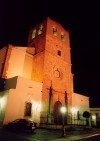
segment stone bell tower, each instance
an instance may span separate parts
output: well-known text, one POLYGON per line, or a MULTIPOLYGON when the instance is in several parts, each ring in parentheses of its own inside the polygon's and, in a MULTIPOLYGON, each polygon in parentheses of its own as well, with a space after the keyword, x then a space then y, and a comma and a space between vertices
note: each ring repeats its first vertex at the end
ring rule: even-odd
POLYGON ((42 104, 41 119, 41 123, 55 123, 60 120, 56 119, 59 117, 59 108, 62 104, 67 106, 67 112, 70 112, 72 104, 73 83, 73 79, 71 71, 71 60, 70 45, 70 41, 69 32, 64 29, 59 23, 54 21, 49 18, 48 18, 30 30, 29 35, 27 47, 34 47, 35 49, 35 53, 33 59, 33 67, 31 76, 32 80, 34 80, 43 83, 42 94, 42 104))

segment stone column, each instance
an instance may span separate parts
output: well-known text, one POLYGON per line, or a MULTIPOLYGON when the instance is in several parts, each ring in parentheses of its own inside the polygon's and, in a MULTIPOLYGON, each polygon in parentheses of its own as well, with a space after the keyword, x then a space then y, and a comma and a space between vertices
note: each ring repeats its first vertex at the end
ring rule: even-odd
POLYGON ((47 122, 49 124, 51 124, 51 118, 52 114, 51 116, 52 108, 52 87, 50 85, 49 94, 49 102, 48 109, 47 122))
POLYGON ((67 92, 65 90, 65 105, 67 110, 66 117, 66 123, 67 125, 67 121, 68 111, 68 101, 67 92))

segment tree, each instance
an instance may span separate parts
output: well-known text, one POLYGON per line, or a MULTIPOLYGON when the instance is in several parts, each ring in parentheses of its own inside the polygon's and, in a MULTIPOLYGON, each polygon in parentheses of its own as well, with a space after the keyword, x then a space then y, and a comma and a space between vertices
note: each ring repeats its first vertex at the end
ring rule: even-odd
POLYGON ((83 113, 83 117, 86 118, 86 125, 88 126, 89 125, 89 121, 90 113, 88 111, 84 111, 83 113))

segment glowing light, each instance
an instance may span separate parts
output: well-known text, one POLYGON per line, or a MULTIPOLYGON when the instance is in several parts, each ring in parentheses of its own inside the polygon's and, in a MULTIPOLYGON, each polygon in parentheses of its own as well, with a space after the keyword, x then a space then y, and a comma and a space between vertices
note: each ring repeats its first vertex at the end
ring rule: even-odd
POLYGON ((95 120, 96 119, 96 115, 92 115, 92 119, 95 120))
POLYGON ((3 97, 4 98, 0 98, 0 105, 4 105, 6 102, 5 98, 3 97))
POLYGON ((7 102, 6 97, 6 95, 2 97, 0 97, 0 111, 2 108, 3 110, 7 102))
POLYGON ((77 113, 78 109, 74 107, 73 106, 72 111, 73 115, 75 113, 77 113))
POLYGON ((41 103, 39 102, 33 101, 34 109, 38 110, 39 112, 41 109, 41 103))
POLYGON ((40 110, 41 110, 41 103, 40 102, 36 104, 36 108, 40 110))
POLYGON ((61 110, 62 113, 66 113, 67 110, 65 106, 62 106, 60 110, 61 110))

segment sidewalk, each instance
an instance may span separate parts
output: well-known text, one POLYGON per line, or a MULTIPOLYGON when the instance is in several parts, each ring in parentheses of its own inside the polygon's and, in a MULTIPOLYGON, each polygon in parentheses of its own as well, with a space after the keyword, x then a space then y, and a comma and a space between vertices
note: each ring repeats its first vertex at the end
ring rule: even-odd
POLYGON ((100 129, 96 128, 92 128, 91 130, 88 129, 84 130, 86 129, 82 130, 77 130, 69 131, 67 132, 66 130, 66 134, 65 137, 61 138, 63 137, 56 139, 50 141, 75 141, 81 139, 90 137, 92 134, 92 136, 95 135, 100 134, 100 129))

